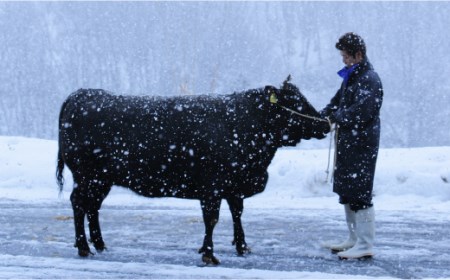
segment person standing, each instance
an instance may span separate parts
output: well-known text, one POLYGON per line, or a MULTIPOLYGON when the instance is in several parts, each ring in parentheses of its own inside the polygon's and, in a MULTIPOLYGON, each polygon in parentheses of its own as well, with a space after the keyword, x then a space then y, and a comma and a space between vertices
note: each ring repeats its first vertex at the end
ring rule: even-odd
POLYGON ((375 170, 379 146, 380 132, 380 110, 383 98, 383 90, 381 80, 366 56, 366 46, 364 40, 357 34, 350 32, 341 36, 336 44, 336 48, 340 51, 345 67, 337 73, 343 80, 340 88, 327 106, 320 112, 322 117, 327 119, 336 126, 336 155, 333 179, 333 191, 339 195, 339 203, 343 204, 349 233, 349 238, 345 242, 324 244, 325 247, 337 253, 341 259, 355 259, 372 257, 375 231, 375 214, 372 199, 372 195, 375 170))

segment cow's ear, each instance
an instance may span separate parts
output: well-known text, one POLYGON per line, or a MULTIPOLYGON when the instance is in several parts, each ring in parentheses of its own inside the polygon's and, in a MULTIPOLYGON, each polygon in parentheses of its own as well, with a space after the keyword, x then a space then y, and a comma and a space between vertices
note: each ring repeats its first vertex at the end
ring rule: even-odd
POLYGON ((268 86, 265 87, 265 92, 269 97, 269 99, 270 103, 275 104, 278 102, 278 98, 277 95, 279 91, 278 90, 276 87, 268 85, 268 86))
POLYGON ((289 85, 292 78, 290 74, 289 74, 285 81, 283 83, 283 89, 286 89, 288 85, 289 85))

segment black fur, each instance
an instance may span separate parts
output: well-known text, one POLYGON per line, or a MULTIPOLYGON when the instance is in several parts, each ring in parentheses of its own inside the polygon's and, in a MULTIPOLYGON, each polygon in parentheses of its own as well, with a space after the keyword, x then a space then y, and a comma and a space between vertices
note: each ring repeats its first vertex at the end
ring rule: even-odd
POLYGON ((200 252, 204 253, 203 261, 219 263, 213 254, 212 233, 219 216, 221 200, 226 199, 230 207, 234 223, 234 243, 239 254, 243 254, 248 251, 241 222, 243 199, 264 191, 268 177, 267 169, 278 147, 298 144, 301 139, 322 138, 329 128, 326 123, 301 118, 269 102, 269 91, 275 91, 280 104, 318 118, 318 113, 294 85, 286 82, 281 89, 269 87, 221 96, 152 97, 146 96, 125 96, 115 95, 103 90, 81 89, 71 94, 62 105, 59 122, 59 145, 57 175, 58 184, 62 190, 64 163, 71 170, 75 184, 71 197, 74 212, 76 241, 80 256, 88 256, 90 252, 84 228, 84 216, 88 218, 91 239, 96 249, 101 251, 105 248, 98 220, 98 210, 113 184, 126 187, 141 195, 149 197, 174 197, 200 200, 205 224, 205 239, 200 252))

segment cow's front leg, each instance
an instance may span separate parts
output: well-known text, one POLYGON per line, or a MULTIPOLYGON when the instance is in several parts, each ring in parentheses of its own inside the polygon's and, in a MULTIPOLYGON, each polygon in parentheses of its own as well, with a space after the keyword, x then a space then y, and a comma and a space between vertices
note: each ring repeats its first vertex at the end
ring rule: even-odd
POLYGON ((245 241, 245 236, 241 220, 241 218, 243 211, 243 199, 238 197, 232 197, 227 199, 232 216, 234 229, 234 238, 232 244, 236 246, 236 250, 239 255, 243 255, 246 253, 250 253, 250 249, 247 245, 245 241))
POLYGON ((207 264, 214 264, 216 265, 221 263, 214 255, 213 250, 213 242, 212 237, 214 228, 218 221, 219 217, 219 213, 221 202, 221 198, 209 197, 209 198, 200 200, 201 205, 205 227, 205 233, 203 245, 199 250, 199 253, 203 253, 202 261, 207 264))

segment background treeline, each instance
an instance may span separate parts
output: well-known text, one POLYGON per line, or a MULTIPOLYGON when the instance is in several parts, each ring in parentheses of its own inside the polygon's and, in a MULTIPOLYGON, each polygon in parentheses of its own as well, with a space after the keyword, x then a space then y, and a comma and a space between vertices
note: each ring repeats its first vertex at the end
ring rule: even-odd
MULTIPOLYGON (((335 93, 341 81, 336 73, 343 65, 334 45, 339 36, 348 31, 355 31, 364 37, 368 46, 368 56, 383 80, 385 91, 385 98, 382 113, 382 147, 450 146, 450 129, 448 120, 450 113, 450 5, 446 2, 0 2, 0 135, 16 135, 52 139, 56 139, 58 114, 61 104, 67 95, 79 88, 102 88, 122 94, 174 95, 183 94, 225 94, 270 84, 279 85, 288 74, 292 74, 294 81, 317 109, 321 109, 335 93)), ((317 140, 313 146, 323 147, 329 144, 317 140)))

